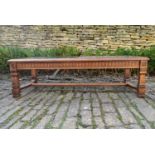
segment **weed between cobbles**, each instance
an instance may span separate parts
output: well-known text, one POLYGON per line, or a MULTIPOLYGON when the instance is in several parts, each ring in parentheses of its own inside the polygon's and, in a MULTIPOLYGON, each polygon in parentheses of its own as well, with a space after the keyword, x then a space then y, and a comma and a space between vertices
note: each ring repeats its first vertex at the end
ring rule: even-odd
MULTIPOLYGON (((140 115, 141 115, 146 122, 152 127, 150 128, 153 128, 153 124, 150 124, 152 123, 148 121, 146 117, 142 114, 136 105, 136 103, 134 107, 135 109, 139 114, 140 115)), ((136 118, 138 117, 138 124, 139 122, 142 128, 145 128, 143 124, 139 121, 143 120, 139 118, 137 115, 136 118)), ((134 103, 130 101, 129 97, 125 94, 128 99, 131 105, 132 104, 134 103)))
MULTIPOLYGON (((136 114, 131 111, 129 106, 128 105, 127 101, 126 101, 121 97, 122 96, 118 94, 118 95, 122 101, 125 105, 126 107, 132 114, 136 120, 139 126, 140 124, 141 128, 144 128, 144 126, 141 122, 141 120, 136 114)), ((132 107, 135 108, 135 106, 132 107)), ((127 97, 127 96, 126 95, 126 97, 127 97)), ((130 100, 129 101, 130 103, 130 100)))
POLYGON ((83 97, 83 93, 80 98, 79 107, 77 117, 76 128, 79 129, 81 125, 82 128, 83 126, 82 122, 81 109, 83 97))
POLYGON ((96 95, 99 102, 100 108, 101 117, 102 121, 105 125, 105 128, 107 128, 107 124, 105 120, 105 112, 103 110, 102 101, 97 92, 96 91, 96 95))
MULTIPOLYGON (((21 106, 21 110, 17 113, 21 112, 22 112, 22 111, 27 105, 28 104, 24 105, 22 103, 23 103, 27 100, 25 99, 29 100, 29 103, 32 102, 39 97, 39 94, 34 94, 33 98, 30 98, 29 95, 25 96, 26 98, 21 102, 22 108, 21 106)), ((11 126, 13 125, 20 120, 30 112, 33 108, 32 106, 31 109, 30 109, 21 116, 19 117, 21 118, 17 118, 19 119, 15 121, 11 126)), ((24 123, 22 127, 23 128, 27 126, 29 124, 30 125, 31 124, 30 121, 24 121, 24 123)), ((15 116, 14 114, 12 117, 15 116)), ((38 92, 38 91, 37 90, 37 92, 38 92)), ((34 106, 35 106, 35 105, 34 104, 34 106)), ((6 121, 7 121, 7 120, 6 119, 6 121)), ((6 122, 5 121, 5 123, 6 123, 6 122)))
POLYGON ((115 104, 114 100, 110 94, 108 92, 108 96, 111 100, 111 104, 112 103, 114 107, 116 112, 117 112, 117 117, 123 125, 125 127, 126 127, 122 117, 115 104))
MULTIPOLYGON (((65 97, 66 93, 63 93, 63 95, 61 99, 60 98, 60 103, 58 104, 54 113, 53 114, 52 120, 49 121, 45 126, 45 128, 49 129, 50 128, 57 128, 59 127, 54 127, 53 124, 54 118, 55 120, 56 115, 58 112, 60 108, 63 103, 63 101, 65 97)), ((59 125, 60 125, 60 124, 59 123, 59 125)))
POLYGON ((96 122, 94 117, 93 110, 93 99, 91 93, 90 96, 89 101, 91 105, 91 115, 92 119, 91 117, 92 121, 92 125, 93 129, 97 128, 96 122))
POLYGON ((68 102, 69 105, 68 106, 66 110, 64 115, 63 116, 62 120, 59 126, 59 128, 63 128, 62 127, 67 117, 67 114, 69 110, 71 103, 71 102, 76 95, 76 93, 74 93, 74 94, 68 102))

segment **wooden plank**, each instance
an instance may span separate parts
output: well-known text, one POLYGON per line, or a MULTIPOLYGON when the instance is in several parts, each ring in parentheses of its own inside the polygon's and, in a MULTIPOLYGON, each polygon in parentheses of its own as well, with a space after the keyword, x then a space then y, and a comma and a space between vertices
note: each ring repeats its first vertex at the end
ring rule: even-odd
POLYGON ((137 60, 135 61, 142 60, 149 60, 149 58, 148 57, 130 56, 85 56, 87 57, 82 56, 81 57, 77 57, 63 58, 33 58, 17 59, 12 59, 8 60, 9 64, 11 62, 66 62, 64 61, 70 62, 85 61, 119 61, 124 60, 122 61, 137 60))

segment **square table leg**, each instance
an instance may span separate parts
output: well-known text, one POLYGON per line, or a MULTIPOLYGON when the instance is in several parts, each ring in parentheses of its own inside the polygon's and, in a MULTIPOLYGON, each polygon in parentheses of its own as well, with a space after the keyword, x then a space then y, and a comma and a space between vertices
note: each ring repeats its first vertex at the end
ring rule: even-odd
POLYGON ((36 82, 37 84, 37 70, 36 69, 32 69, 31 72, 31 78, 35 84, 36 82))
POLYGON ((131 70, 132 69, 128 68, 124 70, 124 82, 128 81, 126 80, 129 79, 131 76, 131 70))

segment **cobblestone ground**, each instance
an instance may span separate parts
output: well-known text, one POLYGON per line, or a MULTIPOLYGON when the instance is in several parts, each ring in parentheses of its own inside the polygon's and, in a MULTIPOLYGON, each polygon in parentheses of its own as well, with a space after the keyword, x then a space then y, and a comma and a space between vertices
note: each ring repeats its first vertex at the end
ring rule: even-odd
POLYGON ((2 76, 0 80, 0 128, 13 129, 26 129, 31 128, 40 129, 44 128, 49 129, 57 128, 68 129, 78 129, 97 128, 116 129, 125 128, 132 129, 147 128, 145 129, 155 128, 155 78, 152 77, 148 79, 146 98, 138 98, 133 90, 126 88, 122 87, 118 88, 114 87, 110 87, 101 89, 94 88, 83 88, 79 89, 75 88, 56 88, 46 87, 28 88, 23 90, 20 98, 16 99, 12 98, 11 91, 11 84, 10 79, 6 76, 2 76), (87 89, 90 91, 87 93, 87 89))

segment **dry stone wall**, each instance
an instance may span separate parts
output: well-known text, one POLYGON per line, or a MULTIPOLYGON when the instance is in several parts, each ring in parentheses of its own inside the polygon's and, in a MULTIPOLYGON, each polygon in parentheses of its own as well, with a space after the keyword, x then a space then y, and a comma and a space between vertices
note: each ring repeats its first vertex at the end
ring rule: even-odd
POLYGON ((155 44, 155 25, 87 25, 48 25, 16 25, 10 26, 0 25, 0 46, 16 46, 24 48, 53 48, 63 46, 73 46, 83 50, 87 48, 94 49, 110 49, 114 50, 118 48, 118 47, 129 48, 133 47, 137 49, 143 48, 147 48, 155 44))

